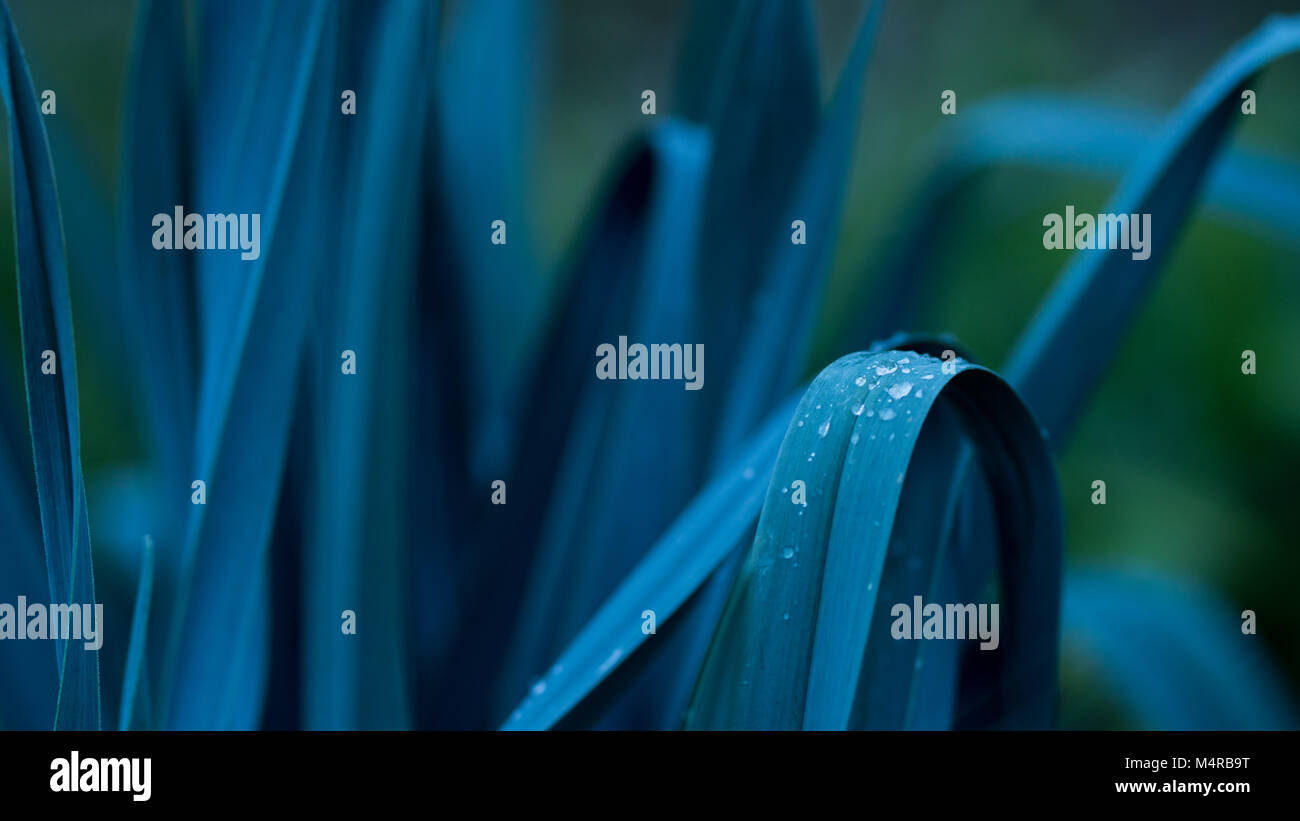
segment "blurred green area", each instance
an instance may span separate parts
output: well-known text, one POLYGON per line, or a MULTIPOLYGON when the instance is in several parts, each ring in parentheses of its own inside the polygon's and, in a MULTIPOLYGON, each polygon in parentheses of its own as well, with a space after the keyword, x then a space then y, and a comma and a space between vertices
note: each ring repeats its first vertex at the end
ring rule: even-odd
MULTIPOLYGON (((1294 252, 1207 216, 1200 208, 1063 456, 1060 471, 1066 506, 1068 559, 1138 561, 1211 586, 1236 607, 1258 613, 1259 635, 1241 640, 1265 642, 1300 690, 1300 600, 1291 591, 1300 574, 1295 534, 1300 531, 1292 471, 1300 461, 1300 383, 1291 377, 1300 347, 1300 281, 1294 252), (1239 357, 1246 347, 1258 353, 1258 375, 1242 376, 1239 357), (1093 479, 1107 481, 1108 504, 1089 502, 1093 479)), ((958 91, 958 118, 981 100, 1019 91, 1051 91, 1166 114, 1223 53, 1276 9, 1272 4, 1207 2, 1047 4, 1018 0, 984 3, 922 0, 892 4, 869 71, 841 239, 809 375, 843 352, 835 346, 871 302, 873 266, 900 234, 903 208, 929 169, 922 141, 941 125, 939 94, 947 87, 958 91)), ((642 89, 656 89, 660 117, 673 112, 674 67, 688 8, 684 2, 567 0, 556 3, 529 59, 536 71, 531 195, 542 259, 554 263, 570 240, 618 149, 646 123, 639 106, 642 89)), ((1069 255, 1042 250, 1042 214, 1072 205, 1099 210, 1114 187, 1064 174, 1007 169, 984 174, 958 188, 957 208, 934 244, 940 291, 927 296, 924 326, 905 330, 954 332, 983 361, 996 369, 1069 255)), ((56 89, 59 109, 50 128, 61 197, 86 196, 89 187, 111 207, 117 172, 120 117, 135 3, 88 0, 14 0, 10 3, 38 88, 56 89), (73 189, 61 162, 77 155, 94 176, 73 189)), ((73 265, 94 266, 73 276, 87 473, 141 458, 139 433, 115 374, 114 351, 93 331, 97 317, 112 308, 75 289, 77 281, 113 274, 113 249, 70 249, 73 265)), ((1243 118, 1230 145, 1260 147, 1300 160, 1300 60, 1291 57, 1272 68, 1257 82, 1258 115, 1243 118)), ((22 398, 11 229, 0 232, 0 397, 22 398)), ((823 96, 832 89, 864 2, 815 2, 821 44, 823 96)), ((1118 707, 1090 691, 1087 663, 1066 664, 1066 722, 1077 726, 1124 725, 1118 707)), ((4 163, 0 221, 12 225, 8 163, 4 163)), ((103 214, 110 237, 115 215, 103 214)))

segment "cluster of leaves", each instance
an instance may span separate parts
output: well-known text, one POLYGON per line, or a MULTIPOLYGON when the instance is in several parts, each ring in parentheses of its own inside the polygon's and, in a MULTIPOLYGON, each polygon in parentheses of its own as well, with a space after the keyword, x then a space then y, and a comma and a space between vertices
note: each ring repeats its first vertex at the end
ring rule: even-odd
MULTIPOLYGON (((1274 19, 1214 65, 1128 172, 1107 211, 1153 214, 1151 260, 1105 250, 1075 254, 998 374, 969 360, 947 369, 934 357, 962 347, 951 338, 892 334, 929 287, 923 252, 947 192, 926 187, 897 255, 875 271, 880 296, 848 352, 801 387, 837 234, 864 81, 883 4, 868 8, 828 106, 822 107, 812 20, 806 3, 702 2, 692 18, 671 117, 659 116, 626 147, 565 260, 557 305, 542 305, 523 192, 522 100, 532 3, 510 0, 464 3, 444 34, 438 8, 421 0, 346 3, 199 2, 192 22, 178 3, 142 2, 127 88, 113 309, 96 330, 124 347, 123 376, 147 423, 152 459, 133 474, 131 498, 94 523, 98 562, 139 564, 125 643, 110 630, 102 655, 71 646, 2 648, 0 717, 8 725, 146 728, 654 727, 823 728, 1045 727, 1054 724, 1061 618, 1094 641, 1140 709, 1172 710, 1157 694, 1198 675, 1201 695, 1151 723, 1259 727, 1295 721, 1263 661, 1223 640, 1221 612, 1198 596, 1102 569, 1063 583, 1060 498, 1052 462, 1149 290, 1233 124, 1240 88, 1272 60, 1300 49, 1300 19, 1274 19), (888 639, 889 605, 917 594, 931 601, 1000 601, 1006 615, 998 652, 888 639), (701 341, 710 365, 704 391, 684 391, 680 382, 597 382, 591 354, 621 334, 638 341, 701 341), (156 253, 143 226, 178 203, 195 212, 262 214, 263 256, 156 253), (1184 663, 1169 666, 1135 649, 1121 629, 1136 604, 1161 625, 1200 624, 1161 636, 1184 663), (1228 658, 1255 672, 1245 687, 1210 674, 1228 658), (500 218, 510 227, 507 245, 491 245, 488 226, 500 218), (357 90, 358 114, 340 115, 341 88, 357 90), (508 481, 508 504, 490 504, 492 480, 508 481), (191 480, 206 481, 207 504, 190 505, 191 480), (340 374, 340 351, 356 351, 357 373, 340 374), (809 226, 806 246, 789 242, 794 219, 809 226), (342 611, 358 614, 357 635, 339 631, 342 611), (795 479, 806 484, 808 505, 790 504, 795 479)), ((5 12, 0 77, 9 124, 23 360, 36 479, 23 467, 20 421, 0 419, 0 509, 16 545, 0 562, 0 598, 49 587, 53 602, 95 599, 63 230, 44 124, 13 26, 5 12), (42 350, 58 352, 57 379, 39 372, 42 350)), ((999 154, 978 117, 954 164, 1036 155, 1033 143, 999 154)))

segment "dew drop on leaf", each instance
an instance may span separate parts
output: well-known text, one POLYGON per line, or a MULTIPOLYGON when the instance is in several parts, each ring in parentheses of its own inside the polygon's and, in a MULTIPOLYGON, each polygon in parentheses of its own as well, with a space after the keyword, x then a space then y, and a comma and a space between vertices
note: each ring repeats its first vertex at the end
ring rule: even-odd
POLYGON ((904 398, 911 392, 913 385, 910 381, 902 381, 888 388, 888 394, 896 400, 904 398))
POLYGON ((603 674, 609 670, 618 660, 621 656, 623 652, 622 648, 616 648, 606 660, 599 666, 599 672, 603 674))

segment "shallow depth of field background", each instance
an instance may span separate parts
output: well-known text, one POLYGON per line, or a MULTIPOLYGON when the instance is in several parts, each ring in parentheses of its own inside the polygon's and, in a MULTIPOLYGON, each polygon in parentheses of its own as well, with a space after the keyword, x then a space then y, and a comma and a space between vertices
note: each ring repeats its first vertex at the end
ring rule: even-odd
MULTIPOLYGON (((1067 516, 1067 561, 1077 566, 1097 557, 1121 559, 1207 584, 1235 609, 1257 612, 1259 635, 1241 640, 1266 643, 1297 693, 1300 680, 1300 562, 1295 478, 1300 456, 1300 261, 1294 247, 1269 242, 1234 218, 1199 208, 1059 466, 1067 516), (1248 347, 1258 353, 1258 375, 1242 376, 1239 354, 1248 347), (1093 479, 1107 481, 1108 505, 1088 503, 1093 479)), ((1278 7, 1252 2, 1042 4, 1021 0, 982 2, 897 2, 887 10, 868 74, 843 228, 819 339, 855 322, 871 303, 873 267, 902 228, 903 209, 930 169, 924 140, 995 95, 1046 92, 1144 112, 1159 121, 1222 53, 1278 7), (941 117, 939 94, 950 87, 958 93, 957 117, 941 117)), ((684 2, 573 0, 552 5, 526 62, 534 67, 538 87, 527 112, 531 200, 538 227, 535 252, 546 264, 558 260, 621 144, 642 123, 640 91, 655 89, 660 117, 674 113, 675 59, 685 28, 684 2)), ((952 332, 995 370, 1069 253, 1043 251, 1041 219, 1048 212, 1101 210, 1117 180, 1011 168, 990 170, 961 187, 951 218, 933 241, 942 290, 927 295, 926 325, 902 330, 952 332)), ((110 238, 119 151, 121 97, 134 12, 130 3, 93 0, 11 0, 37 89, 56 89, 59 113, 47 119, 64 211, 101 207, 110 238), (73 165, 83 165, 100 198, 62 186, 73 165)), ((74 290, 85 459, 92 530, 99 507, 112 504, 116 471, 141 455, 140 416, 129 413, 116 376, 115 351, 92 344, 97 305, 92 295, 74 290)), ((1258 115, 1244 118, 1228 147, 1256 147, 1295 167, 1300 160, 1300 60, 1291 57, 1270 68, 1256 84, 1258 115)), ((1083 654, 1063 676, 1062 725, 1126 727, 1132 724, 1093 681, 1083 654)), ((0 377, 11 398, 22 395, 11 229, 0 230, 0 377)), ((823 95, 828 96, 862 11, 861 2, 816 2, 821 42, 823 95)), ((111 553, 95 549, 96 584, 130 588, 135 568, 113 567, 111 553)), ((69 236, 70 265, 110 268, 108 249, 78 247, 69 236)), ((810 376, 842 352, 819 344, 807 368, 810 376)), ((11 225, 10 193, 0 195, 0 223, 11 225)))

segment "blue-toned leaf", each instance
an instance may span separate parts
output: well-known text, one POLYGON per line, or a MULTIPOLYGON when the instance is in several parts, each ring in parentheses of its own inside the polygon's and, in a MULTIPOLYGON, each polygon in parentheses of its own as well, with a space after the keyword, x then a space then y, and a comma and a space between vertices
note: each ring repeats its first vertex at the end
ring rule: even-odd
POLYGON ((282 3, 243 17, 215 3, 204 8, 205 48, 213 52, 255 34, 268 40, 258 57, 266 66, 247 87, 226 87, 224 79, 205 92, 211 110, 241 110, 230 126, 211 126, 231 144, 200 143, 199 212, 261 214, 261 249, 257 259, 244 261, 238 253, 205 255, 198 260, 200 315, 205 327, 196 431, 195 477, 206 482, 207 504, 192 506, 188 522, 180 585, 163 667, 163 713, 166 726, 177 728, 247 728, 257 725, 264 695, 268 633, 267 548, 282 476, 312 274, 325 266, 327 257, 318 227, 330 225, 329 175, 322 174, 331 117, 338 116, 333 78, 317 66, 332 66, 332 55, 320 56, 323 42, 331 51, 337 42, 324 31, 338 25, 336 10, 318 3, 282 3), (239 170, 220 179, 210 170, 238 158, 239 170), (248 30, 232 29, 225 16, 254 21, 248 30), (243 122, 242 100, 257 126, 243 122))
POLYGON ((1151 215, 1148 258, 1134 259, 1130 249, 1078 251, 1020 338, 1005 368, 1005 374, 1030 404, 1054 443, 1063 441, 1123 340, 1128 326, 1150 290, 1189 213, 1210 164, 1239 114, 1240 92, 1260 69, 1277 59, 1300 50, 1300 17, 1275 17, 1231 50, 1211 69, 1170 118, 1158 142, 1140 158, 1102 213, 1151 215))
POLYGON ((305 650, 304 723, 310 729, 404 729, 411 721, 405 664, 406 609, 401 595, 407 536, 396 501, 404 497, 405 451, 401 444, 406 426, 418 423, 399 413, 407 404, 403 377, 411 363, 403 350, 408 327, 404 317, 412 296, 421 188, 410 164, 423 150, 428 93, 425 58, 435 39, 436 7, 420 0, 409 0, 364 12, 378 16, 373 25, 349 25, 349 31, 370 30, 367 52, 378 55, 357 95, 366 105, 390 115, 358 119, 346 204, 339 282, 332 288, 334 322, 319 353, 316 450, 321 454, 317 484, 310 496, 315 525, 305 550, 306 601, 302 637, 305 650), (351 610, 362 628, 352 635, 322 625, 339 625, 342 612, 351 610), (342 374, 340 352, 347 350, 356 355, 356 373, 342 374), (359 485, 358 476, 373 477, 359 485))
MULTIPOLYGON (((43 121, 17 35, 6 3, 0 42, 0 88, 8 118, 22 349, 39 502, 51 602, 78 605, 95 603, 91 547, 82 469, 75 350, 65 251, 56 188, 43 121), (49 375, 41 372, 46 350, 55 352, 57 371, 49 375)), ((57 639, 54 643, 60 677, 58 705, 53 725, 59 729, 100 729, 98 650, 85 650, 75 641, 57 639)))
POLYGON ((803 1, 773 3, 731 0, 694 4, 679 70, 676 96, 659 102, 708 129, 717 145, 726 147, 713 156, 704 211, 710 238, 700 247, 700 300, 702 315, 710 318, 700 331, 716 378, 706 396, 706 431, 727 423, 717 418, 732 383, 745 375, 735 367, 751 299, 760 284, 769 243, 755 242, 754 237, 787 236, 789 225, 780 221, 818 130, 821 108, 814 26, 809 6, 803 1))
POLYGON ((1061 546, 1059 499, 1050 458, 1034 421, 1012 390, 990 372, 962 363, 949 375, 938 361, 909 351, 846 356, 822 372, 803 397, 782 445, 754 541, 700 679, 687 726, 701 728, 840 728, 905 725, 915 675, 915 649, 889 637, 891 605, 932 592, 933 548, 916 544, 943 532, 915 508, 898 519, 902 494, 932 492, 951 483, 961 450, 942 437, 920 451, 947 459, 915 465, 919 478, 910 476, 917 438, 938 400, 944 409, 933 417, 941 425, 949 412, 960 421, 997 493, 1002 607, 1010 613, 995 660, 1000 684, 1000 718, 1003 726, 1046 726, 1053 720, 1061 546), (807 505, 793 504, 796 479, 805 483, 807 505))
MULTIPOLYGON (((5 526, 5 544, 0 550, 0 602, 16 602, 19 595, 33 599, 42 598, 49 585, 40 526, 40 518, 26 438, 27 422, 22 417, 18 397, 9 395, 6 381, 0 382, 0 520, 5 526)), ((44 642, 4 641, 0 646, 0 728, 46 730, 55 711, 59 677, 57 665, 51 663, 48 646, 44 642)))
POLYGON ((145 673, 145 659, 149 617, 153 588, 155 553, 153 539, 146 535, 143 542, 140 574, 132 617, 132 622, 126 660, 119 717, 119 730, 149 729, 152 722, 147 677, 145 673))
POLYGON ((766 491, 763 477, 769 475, 795 402, 789 401, 778 408, 745 446, 736 461, 705 488, 647 553, 533 687, 505 723, 502 729, 544 729, 554 726, 611 679, 634 654, 645 650, 646 642, 659 642, 681 607, 690 599, 728 555, 745 548, 766 491), (642 631, 644 610, 654 610, 658 632, 651 636, 642 631))
POLYGON ((609 304, 596 327, 588 323, 568 328, 573 359, 547 359, 541 377, 566 368, 581 376, 563 457, 555 474, 532 576, 520 612, 519 628, 506 682, 505 703, 513 703, 531 678, 540 675, 687 502, 701 467, 696 448, 668 443, 694 443, 702 392, 689 385, 707 389, 708 370, 696 344, 702 319, 698 314, 695 256, 710 149, 708 138, 695 127, 671 121, 653 130, 632 155, 607 219, 640 218, 624 236, 630 243, 612 254, 594 253, 586 270, 604 278, 630 280, 629 307, 616 313, 609 304), (598 350, 602 344, 629 348, 635 344, 680 344, 682 377, 653 380, 597 380, 598 350), (688 380, 684 364, 688 356, 696 371, 688 380), (578 331, 597 331, 594 336, 578 336, 578 331), (630 257, 625 268, 616 261, 630 257))
POLYGON ((822 120, 815 141, 804 159, 779 228, 771 238, 763 264, 762 284, 742 333, 742 341, 734 371, 736 377, 722 406, 726 425, 719 428, 714 447, 714 460, 725 460, 730 451, 774 403, 797 384, 805 364, 815 316, 834 251, 856 127, 864 74, 884 3, 876 0, 867 12, 829 108, 822 120), (806 244, 793 244, 789 227, 795 219, 806 223, 806 244))
MULTIPOLYGON (((194 158, 186 143, 192 127, 187 81, 183 8, 174 2, 144 0, 138 11, 127 94, 120 189, 120 268, 119 272, 120 332, 130 353, 121 364, 140 392, 140 406, 148 416, 151 449, 173 498, 182 500, 193 461, 197 364, 195 290, 196 271, 190 254, 154 250, 152 220, 155 213, 173 215, 176 204, 189 207, 193 186, 191 167, 194 158)), ((166 521, 155 522, 150 530, 170 546, 180 543, 185 510, 176 505, 162 507, 166 521)), ((174 572, 178 557, 173 547, 161 557, 174 572)))
POLYGON ((1262 648, 1260 637, 1243 634, 1239 614, 1207 589, 1145 569, 1093 566, 1073 569, 1066 576, 1063 629, 1067 653, 1081 656, 1087 663, 1085 668, 1116 692, 1143 730, 1243 730, 1296 729, 1300 721, 1294 702, 1287 695, 1281 674, 1262 648))
MULTIPOLYGON (((894 232, 885 258, 871 261, 868 279, 874 288, 865 321, 857 312, 848 318, 853 349, 897 326, 925 321, 920 312, 924 295, 939 287, 931 261, 941 223, 952 218, 956 192, 974 175, 999 167, 1025 167, 1107 180, 1120 177, 1158 134, 1159 122, 1146 114, 1059 95, 1033 94, 998 98, 972 105, 931 139, 929 171, 904 210, 902 240, 894 232)), ((1224 151, 1210 169, 1201 199, 1208 213, 1289 245, 1300 241, 1290 216, 1300 210, 1300 167, 1285 158, 1245 148, 1224 151)))
POLYGON ((467 380, 475 414, 468 418, 471 466, 476 480, 496 475, 507 466, 514 408, 527 400, 516 377, 527 364, 522 354, 538 329, 541 290, 530 220, 525 210, 528 173, 528 136, 538 68, 534 63, 539 44, 540 6, 527 0, 486 0, 463 4, 449 23, 438 80, 439 173, 450 206, 442 216, 452 227, 441 257, 459 270, 469 334, 467 380), (491 242, 495 220, 505 222, 506 242, 498 245, 491 242))

